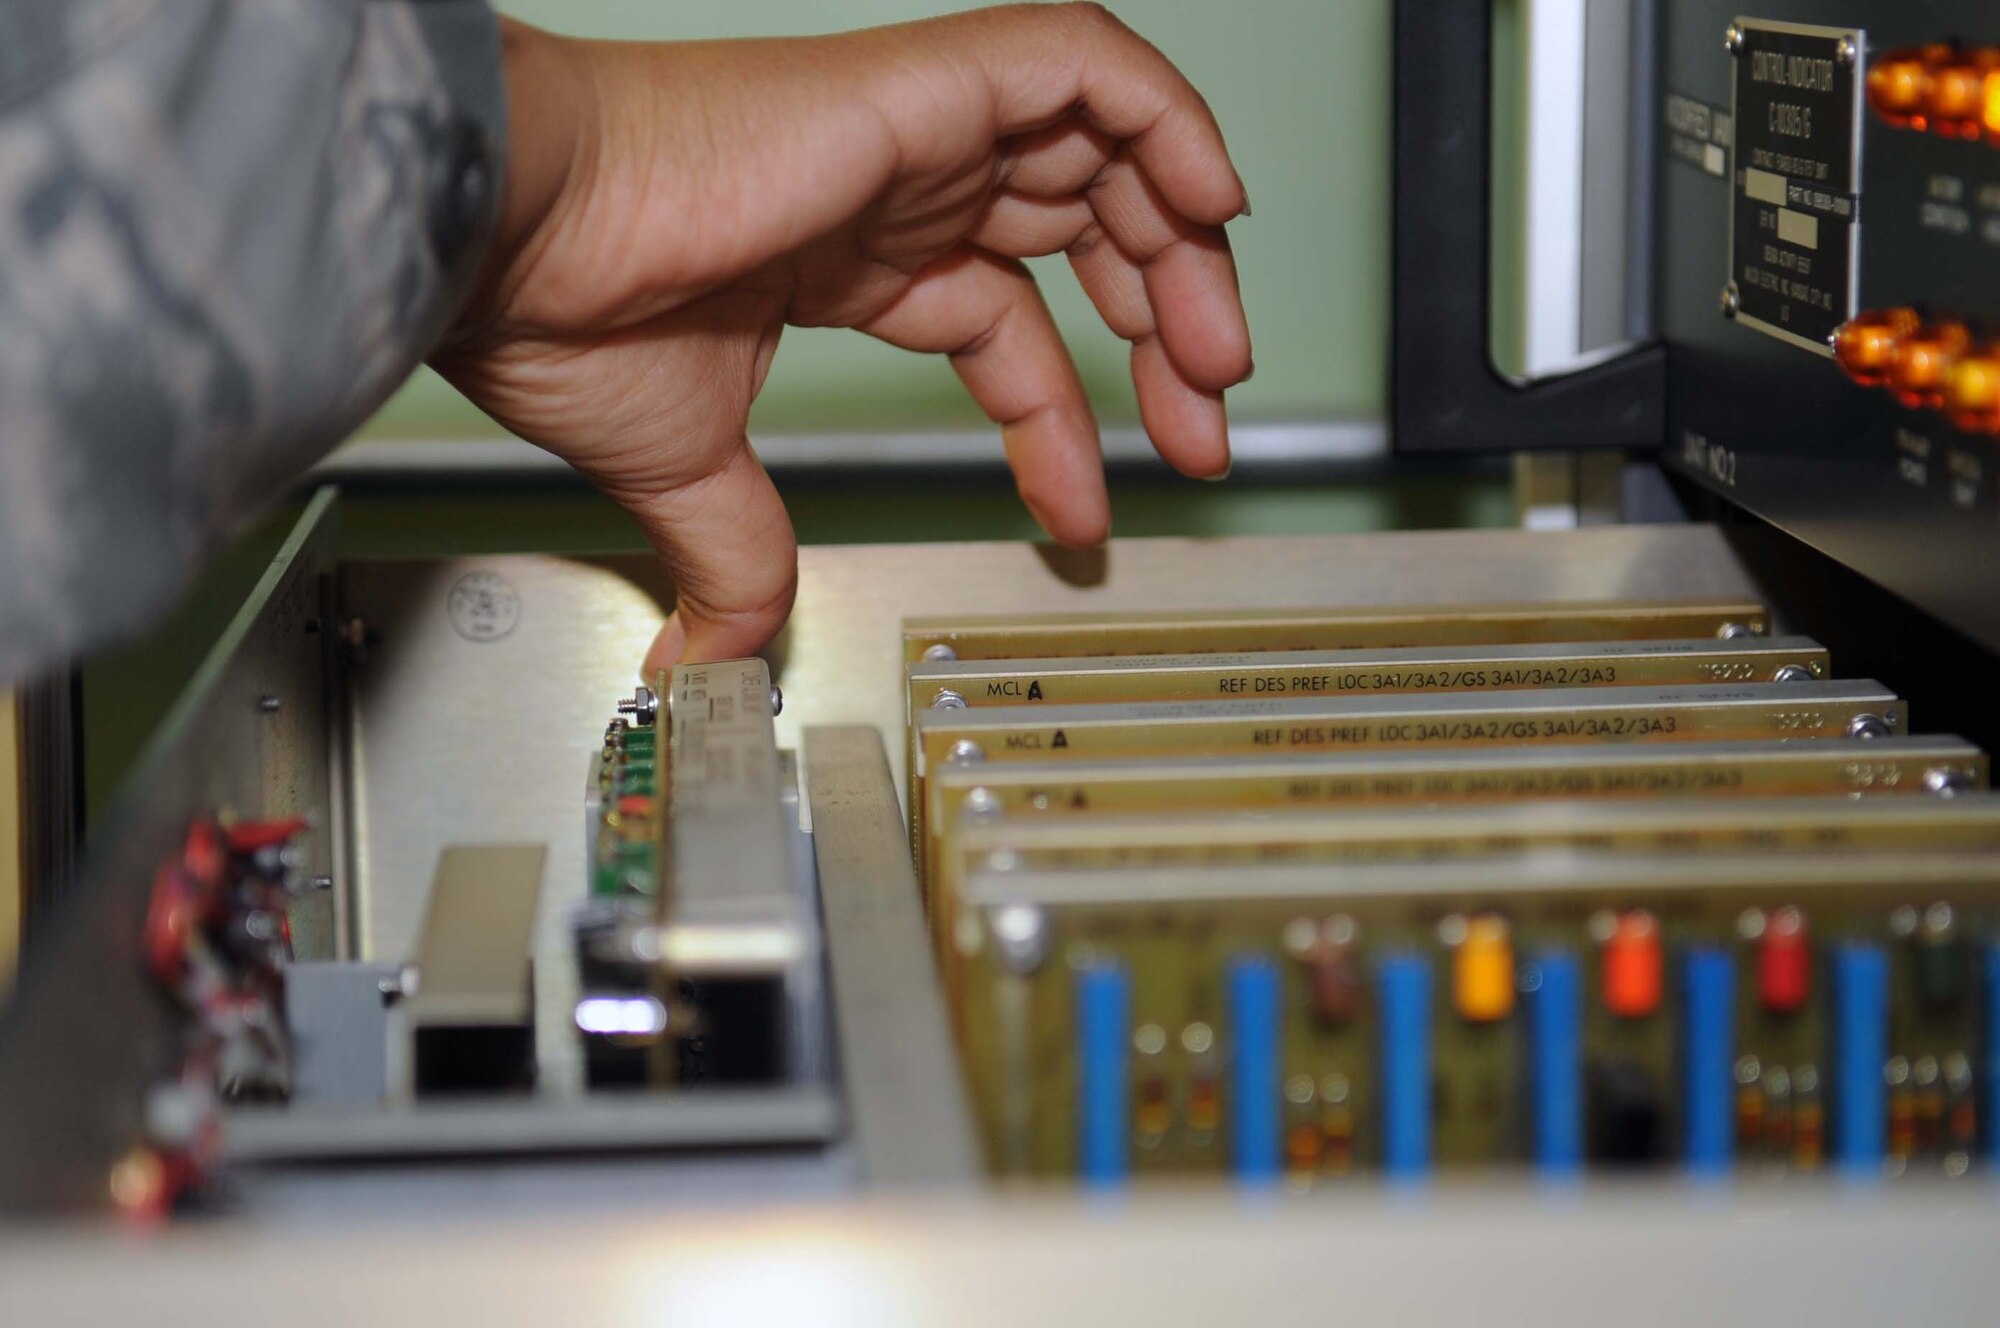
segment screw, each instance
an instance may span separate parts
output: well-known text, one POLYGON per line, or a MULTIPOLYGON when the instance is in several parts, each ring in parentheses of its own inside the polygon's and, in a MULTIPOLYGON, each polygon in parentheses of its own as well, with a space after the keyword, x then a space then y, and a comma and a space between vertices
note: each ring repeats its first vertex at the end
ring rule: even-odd
POLYGON ((1045 959, 1048 947, 1048 934, 1045 915, 1041 909, 1030 905, 1007 905, 995 911, 989 924, 996 943, 996 950, 1003 964, 1017 976, 1032 973, 1045 959))
POLYGON ((329 873, 312 876, 306 883, 306 888, 313 891, 324 891, 333 889, 334 879, 329 873))
POLYGON ((651 725, 657 716, 658 698, 649 688, 642 685, 636 688, 632 697, 618 702, 617 709, 620 714, 630 716, 634 722, 640 725, 651 725))
POLYGON ((948 662, 955 661, 958 657, 954 648, 948 644, 936 643, 925 648, 921 657, 925 662, 948 662))
POLYGON ((953 763, 968 764, 982 761, 985 755, 983 749, 975 742, 969 739, 961 739, 954 742, 948 751, 948 760, 953 763))
POLYGON ((1855 716, 1849 723, 1846 731, 1848 736, 1857 739, 1876 739, 1890 736, 1890 728, 1881 717, 1870 714, 1861 714, 1855 716))
POLYGON ((1720 297, 1720 311, 1725 318, 1733 319, 1737 317, 1741 307, 1739 287, 1732 281, 1725 286, 1720 297))
POLYGON ((1777 671, 1772 680, 1781 683, 1801 682, 1812 681, 1814 672, 1806 666, 1798 664, 1788 664, 1777 671))
POLYGON ((783 695, 779 687, 775 684, 770 688, 769 701, 772 715, 775 717, 783 713, 784 701, 783 695))
POLYGON ((1001 800, 991 789, 981 786, 968 791, 963 810, 969 815, 983 818, 997 816, 1002 810, 1001 800))
POLYGON ((1758 634, 1749 624, 1731 622, 1723 624, 1718 630, 1717 635, 1720 639, 1729 640, 1739 639, 1754 636, 1758 634))
POLYGON ((967 708, 967 701, 961 693, 949 688, 940 688, 931 700, 930 708, 936 710, 961 710, 967 708))
POLYGON ((1855 41, 1850 37, 1844 36, 1838 39, 1835 52, 1835 62, 1841 69, 1850 69, 1855 65, 1858 53, 1855 41))
POLYGON ((1963 771, 1942 767, 1936 767, 1924 772, 1923 785, 1926 791, 1942 798, 1950 798, 1971 789, 1972 781, 1963 771))
POLYGON ((277 695, 265 695, 259 698, 258 709, 265 714, 276 714, 282 709, 282 701, 277 695))
POLYGON ((1738 25, 1731 23, 1726 30, 1724 40, 1725 50, 1732 56, 1740 55, 1745 42, 1745 36, 1743 31, 1738 25))

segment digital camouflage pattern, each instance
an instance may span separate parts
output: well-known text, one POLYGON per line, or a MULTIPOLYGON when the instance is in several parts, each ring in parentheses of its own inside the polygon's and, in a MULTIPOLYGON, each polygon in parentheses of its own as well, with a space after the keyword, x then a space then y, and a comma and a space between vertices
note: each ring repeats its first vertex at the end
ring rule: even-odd
POLYGON ((498 202, 505 123, 497 21, 483 0, 0 0, 0 685, 132 630, 165 608, 205 557, 390 395, 441 333, 473 279, 498 202))

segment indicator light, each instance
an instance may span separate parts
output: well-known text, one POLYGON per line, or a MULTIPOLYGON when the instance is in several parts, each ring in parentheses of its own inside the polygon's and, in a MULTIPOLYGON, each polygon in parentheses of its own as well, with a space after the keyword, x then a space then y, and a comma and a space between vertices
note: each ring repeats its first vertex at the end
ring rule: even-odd
POLYGON ((1893 308, 1863 312, 1838 328, 1834 345, 1836 361, 1851 380, 1863 386, 1878 387, 1887 384, 1890 379, 1899 340, 1917 330, 1921 320, 1912 308, 1893 308))
POLYGON ((1951 321, 1938 321, 1924 324, 1898 340, 1891 375, 1891 385, 1899 401, 1908 408, 1936 408, 1942 405, 1945 384, 1953 366, 1970 346, 1970 336, 1963 324, 1951 321))
POLYGON ((1759 999, 1766 1009, 1776 1013, 1794 1013, 1804 1006, 1810 993, 1811 951, 1804 916, 1796 907, 1783 907, 1771 913, 1759 939, 1757 962, 1757 987, 1759 999))
POLYGON ((1515 997, 1514 955, 1510 929, 1505 919, 1492 913, 1471 918, 1453 956, 1453 1000, 1458 1014, 1469 1022, 1496 1022, 1511 1015, 1515 997))
POLYGON ((1925 117, 1932 131, 1944 137, 1960 139, 1977 138, 1981 131, 1985 97, 1985 81, 1991 62, 1984 53, 1954 52, 1931 63, 1929 80, 1925 98, 1925 117))
POLYGON ((1603 1001, 1609 1013, 1621 1018, 1642 1018, 1654 1014, 1663 1002, 1664 962, 1658 923, 1649 911, 1632 910, 1618 916, 1603 949, 1603 1001))
POLYGON ((2000 148, 2000 63, 1996 65, 1985 74, 1982 95, 1982 119, 1984 129, 1990 144, 2000 148))
POLYGON ((1949 47, 1905 48, 1887 52, 1872 63, 1866 79, 1867 98, 1871 106, 1882 119, 1897 127, 1922 131, 1926 126, 1925 115, 1930 94, 1932 61, 1949 54, 1949 47))
POLYGON ((1990 341, 1960 357, 1953 364, 1945 382, 1943 406, 1955 427, 1968 432, 1983 433, 2000 433, 2000 341, 1990 341))

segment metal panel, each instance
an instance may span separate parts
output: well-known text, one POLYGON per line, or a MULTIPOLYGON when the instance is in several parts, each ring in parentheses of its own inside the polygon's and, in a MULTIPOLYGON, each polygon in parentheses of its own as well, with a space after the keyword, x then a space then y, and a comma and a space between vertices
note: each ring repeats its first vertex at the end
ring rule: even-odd
POLYGON ((166 1306, 200 1307, 204 1324, 268 1325, 275 1306, 303 1303, 325 1322, 518 1324, 787 1323, 894 1328, 948 1324, 969 1328, 1101 1328, 1109 1324, 1283 1324, 1338 1313, 1358 1323, 1471 1323, 1530 1319, 1543 1328, 1712 1324, 1986 1322, 2000 1294, 1995 1215, 1987 1188, 1917 1184, 1882 1193, 1807 1184, 1728 1192, 1609 1186, 1420 1194, 1360 1187, 1328 1200, 1254 1202, 1166 1190, 1115 1205, 1034 1193, 1002 1201, 672 1210, 678 1185, 643 1173, 643 1187, 614 1192, 598 1214, 577 1213, 519 1177, 448 1234, 420 1231, 408 1220, 368 1225, 380 1211, 350 1198, 269 1227, 219 1222, 163 1241, 135 1242, 123 1233, 15 1233, 0 1251, 10 1316, 22 1323, 155 1323, 166 1306), (497 1202, 538 1214, 501 1220, 490 1212, 497 1202))
MULTIPOLYGON (((0 1208, 100 1206, 107 1202, 106 1170, 139 1136, 145 1090, 174 1064, 180 1049, 179 1023, 145 974, 139 955, 139 933, 155 870, 162 859, 179 849, 191 817, 224 808, 252 817, 309 816, 315 824, 302 841, 307 877, 327 872, 330 810, 326 778, 328 742, 323 675, 327 650, 322 595, 336 546, 334 494, 324 489, 314 499, 244 606, 221 637, 140 758, 90 846, 80 882, 57 912, 23 971, 19 992, 0 1028, 0 1208)), ((292 916, 295 946, 304 954, 331 953, 331 900, 321 891, 292 916)))
POLYGON ((805 769, 831 978, 842 1080, 865 1183, 875 1186, 971 1185, 979 1175, 977 1148, 922 919, 917 886, 882 736, 865 726, 807 729, 805 769))

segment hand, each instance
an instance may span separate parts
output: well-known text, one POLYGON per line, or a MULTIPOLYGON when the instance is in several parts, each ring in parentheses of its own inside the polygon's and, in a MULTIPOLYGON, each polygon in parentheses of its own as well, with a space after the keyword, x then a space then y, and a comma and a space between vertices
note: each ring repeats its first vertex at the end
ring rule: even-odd
POLYGON ((784 505, 745 439, 747 416, 786 325, 852 327, 906 349, 945 354, 1002 436, 1023 500, 1054 539, 1085 546, 1106 538, 1110 516, 1094 419, 1071 359, 1021 257, 1062 252, 1108 325, 1128 342, 1143 422, 1161 455, 1187 475, 1220 476, 1230 465, 1222 391, 1249 375, 1251 350, 1223 225, 1248 207, 1214 119, 1199 95, 1160 53, 1095 5, 1017 6, 821 39, 640 45, 574 41, 509 22, 505 34, 512 145, 500 228, 476 298, 434 356, 435 367, 505 426, 568 460, 635 516, 675 577, 678 601, 647 663, 750 654, 783 625, 796 585, 796 546, 784 505))

